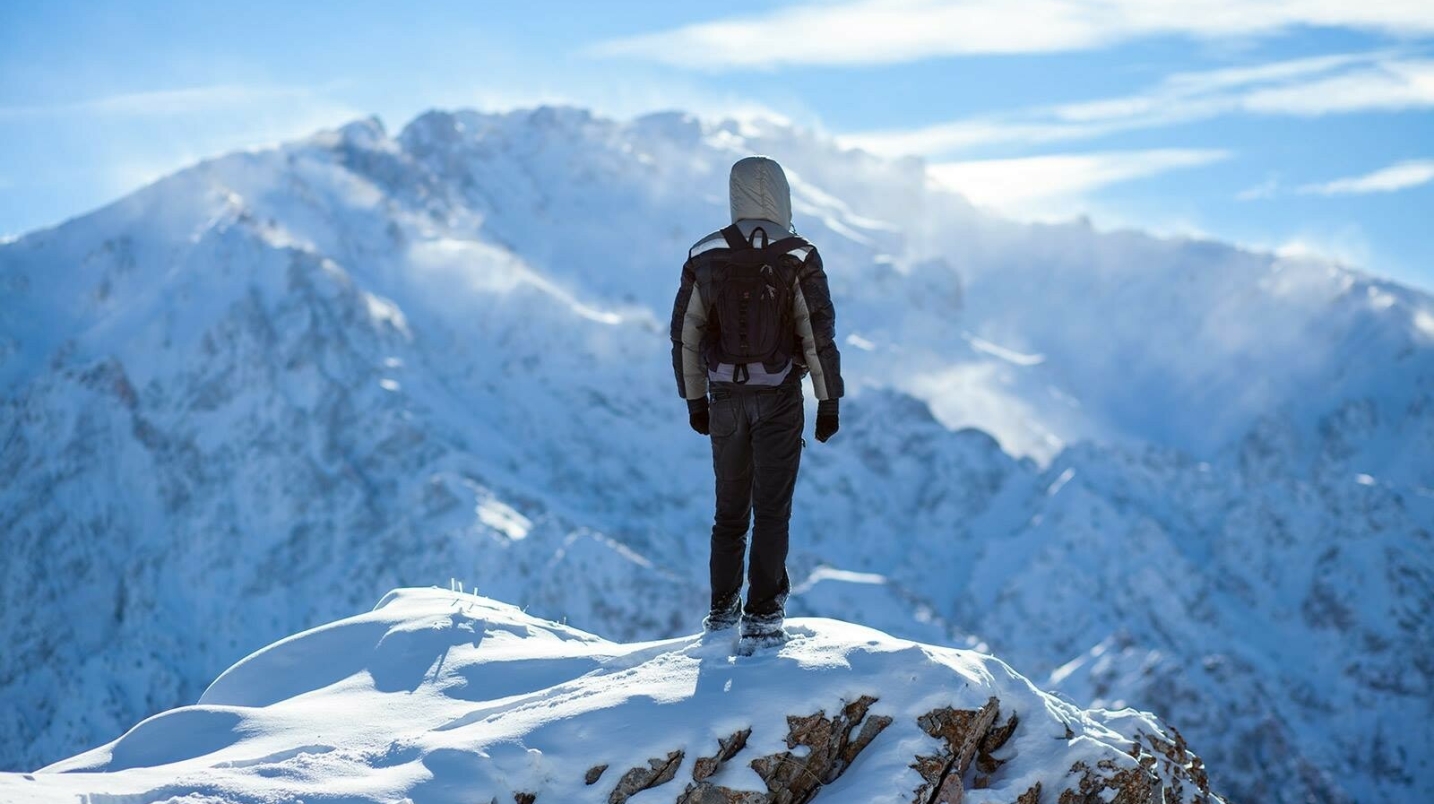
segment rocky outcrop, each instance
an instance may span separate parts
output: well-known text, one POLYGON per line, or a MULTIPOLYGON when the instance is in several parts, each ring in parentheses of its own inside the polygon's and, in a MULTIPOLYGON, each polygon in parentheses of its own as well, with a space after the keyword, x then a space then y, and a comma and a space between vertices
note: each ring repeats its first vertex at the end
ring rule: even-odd
POLYGON ((992 697, 980 710, 957 710, 947 707, 933 710, 918 718, 918 724, 927 734, 942 741, 942 750, 936 755, 918 755, 913 766, 925 782, 915 792, 912 804, 961 804, 964 791, 962 779, 996 718, 1000 707, 997 699, 992 697))
POLYGON ((677 800, 681 804, 796 804, 812 800, 823 786, 838 779, 857 757, 892 721, 890 717, 868 714, 876 698, 863 696, 855 701, 844 704, 840 712, 828 718, 823 710, 804 717, 789 716, 786 743, 790 750, 754 758, 749 765, 766 783, 769 792, 740 791, 713 784, 707 780, 745 747, 751 730, 740 731, 719 742, 719 751, 713 756, 699 759, 693 770, 694 780, 677 800))
MULTIPOLYGON (((766 791, 732 789, 712 781, 722 768, 747 748, 753 729, 743 729, 719 740, 716 752, 693 761, 692 780, 674 800, 676 804, 800 804, 814 800, 825 786, 840 778, 856 759, 894 720, 870 711, 877 698, 863 695, 830 717, 823 710, 807 716, 788 716, 787 750, 752 758, 748 764, 767 785, 766 791)), ((1060 790, 1055 804, 1219 804, 1223 800, 1211 792, 1202 760, 1189 749, 1180 733, 1171 727, 1172 738, 1141 731, 1126 755, 1109 748, 1110 757, 1075 760, 1064 777, 1035 782, 1015 799, 1015 804, 1043 804, 1043 790, 1060 790)), ((1000 701, 993 696, 981 707, 972 711, 940 706, 915 719, 922 731, 939 741, 936 753, 917 755, 911 765, 924 781, 909 798, 910 804, 962 804, 969 790, 988 788, 1011 758, 997 756, 1018 731, 1022 720, 1013 712, 1001 722, 1000 701)), ((608 797, 609 804, 620 804, 639 792, 674 780, 685 754, 677 750, 626 772, 608 797)), ((590 767, 585 776, 587 786, 599 782, 607 765, 590 767)), ((1055 738, 1070 742, 1075 736, 1068 730, 1055 738)))
POLYGON ((650 759, 645 767, 641 766, 632 768, 623 775, 608 799, 609 804, 621 804, 637 793, 671 781, 674 777, 685 755, 683 751, 677 750, 669 753, 666 757, 650 759))
POLYGON ((744 748, 751 733, 751 728, 737 731, 728 738, 719 740, 719 747, 717 753, 710 757, 700 757, 694 765, 693 774, 694 782, 700 783, 714 775, 724 763, 731 759, 739 751, 744 748))
POLYGON ((1100 759, 1093 765, 1079 760, 1071 766, 1068 777, 1075 777, 1075 782, 1060 793, 1058 804, 1158 804, 1162 802, 1192 802, 1196 804, 1211 804, 1222 800, 1211 792, 1201 758, 1189 751, 1182 736, 1172 727, 1173 741, 1144 731, 1140 736, 1148 746, 1137 740, 1130 748, 1128 762, 1125 757, 1100 759))
POLYGON ((831 783, 841 776, 863 749, 893 721, 889 716, 868 716, 869 707, 877 700, 868 695, 846 705, 840 715, 827 719, 822 712, 803 718, 788 717, 789 732, 787 743, 790 748, 804 747, 808 749, 803 755, 789 751, 753 760, 752 767, 764 780, 772 794, 770 800, 775 804, 809 801, 822 785, 831 783))

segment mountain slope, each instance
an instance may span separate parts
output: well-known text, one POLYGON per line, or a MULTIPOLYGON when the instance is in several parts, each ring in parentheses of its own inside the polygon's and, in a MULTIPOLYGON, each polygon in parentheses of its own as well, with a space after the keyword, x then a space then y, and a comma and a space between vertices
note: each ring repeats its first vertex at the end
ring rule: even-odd
POLYGON ((666 314, 686 246, 726 218, 725 169, 737 155, 764 150, 791 168, 798 226, 821 246, 833 283, 850 387, 840 437, 807 453, 793 523, 794 614, 842 617, 922 640, 987 646, 1079 701, 1151 709, 1179 718, 1237 799, 1402 801, 1432 783, 1427 708, 1434 680, 1434 301, 1414 291, 1331 265, 1076 225, 1027 227, 991 218, 929 184, 919 162, 884 162, 774 122, 710 123, 675 114, 617 123, 567 108, 503 114, 430 112, 391 138, 372 120, 289 145, 205 161, 97 212, 0 246, 0 528, 9 559, 0 568, 0 616, 8 649, 0 659, 0 694, 23 705, 0 711, 0 760, 26 769, 112 738, 142 716, 199 699, 201 685, 255 647, 344 614, 390 588, 458 577, 487 593, 627 642, 689 633, 703 609, 711 492, 707 443, 687 432, 668 368, 666 314))
POLYGON ((114 742, 29 775, 0 774, 0 797, 55 802, 84 798, 149 801, 171 797, 236 803, 319 798, 349 802, 602 801, 762 802, 770 800, 1000 802, 1110 795, 1136 800, 1215 804, 1201 761, 1166 724, 1140 711, 1085 711, 1044 693, 993 657, 899 640, 874 630, 825 619, 795 620, 790 643, 749 657, 733 657, 731 632, 628 645, 613 643, 488 599, 438 590, 406 589, 388 593, 374 611, 293 636, 245 658, 214 681, 196 705, 164 712, 140 723, 114 742))

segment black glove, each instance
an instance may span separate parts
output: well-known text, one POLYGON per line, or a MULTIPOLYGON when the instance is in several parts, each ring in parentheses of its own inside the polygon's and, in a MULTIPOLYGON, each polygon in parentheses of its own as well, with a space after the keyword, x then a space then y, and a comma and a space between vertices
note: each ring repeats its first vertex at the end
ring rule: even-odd
POLYGON ((689 422, 692 429, 697 433, 704 436, 709 435, 709 405, 706 397, 686 401, 689 411, 689 422))
POLYGON ((815 436, 819 442, 826 442, 839 431, 839 403, 837 399, 819 400, 816 423, 815 436))

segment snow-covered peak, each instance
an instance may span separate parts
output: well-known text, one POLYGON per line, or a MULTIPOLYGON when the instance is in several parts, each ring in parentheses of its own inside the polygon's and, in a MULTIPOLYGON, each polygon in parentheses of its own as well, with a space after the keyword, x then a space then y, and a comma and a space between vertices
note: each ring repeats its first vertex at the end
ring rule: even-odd
POLYGON ((0 798, 35 801, 188 799, 234 803, 322 798, 340 792, 348 801, 710 801, 949 802, 1035 802, 1091 794, 1124 800, 1216 804, 1203 764, 1176 732, 1152 714, 1084 709, 1045 693, 992 656, 910 642, 858 625, 818 618, 792 620, 788 644, 745 657, 733 655, 731 631, 634 644, 611 642, 486 598, 435 589, 403 589, 388 593, 373 611, 307 631, 263 648, 220 675, 196 704, 152 716, 109 744, 29 774, 0 774, 0 798))
POLYGON ((1431 784, 1421 707, 1434 687, 1434 648, 1423 613, 1434 610, 1434 302, 1425 294, 1327 263, 1072 223, 1030 226, 999 220, 930 185, 919 161, 885 161, 776 120, 709 121, 673 114, 625 121, 564 109, 429 112, 392 137, 369 120, 289 144, 207 160, 93 213, 0 245, 0 520, 9 562, 0 562, 0 611, 12 611, 1 671, 0 747, 12 768, 39 764, 113 738, 142 716, 198 699, 206 682, 255 647, 355 610, 390 588, 461 576, 532 611, 628 642, 689 633, 705 599, 711 487, 709 444, 690 433, 670 375, 667 314, 689 244, 727 221, 726 170, 737 156, 763 151, 789 168, 797 228, 819 245, 834 289, 848 390, 840 436, 805 452, 792 523, 792 613, 839 617, 933 643, 985 645, 1081 701, 1130 702, 1178 720, 1242 797, 1402 802, 1431 784))

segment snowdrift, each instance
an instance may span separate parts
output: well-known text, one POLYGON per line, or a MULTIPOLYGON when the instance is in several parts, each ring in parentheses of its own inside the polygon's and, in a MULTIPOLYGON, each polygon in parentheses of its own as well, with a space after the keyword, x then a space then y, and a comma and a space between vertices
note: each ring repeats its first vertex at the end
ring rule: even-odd
POLYGON ((750 802, 819 800, 833 802, 1221 802, 1209 789, 1202 763, 1175 730, 1150 713, 1082 709, 1036 688, 1000 660, 974 652, 928 646, 836 620, 803 617, 789 621, 790 643, 749 657, 734 657, 729 635, 700 635, 636 644, 618 644, 490 599, 438 589, 401 589, 387 594, 374 610, 287 638, 239 662, 215 680, 197 703, 148 718, 112 743, 29 774, 0 774, 0 801, 127 802, 446 802, 750 802))

